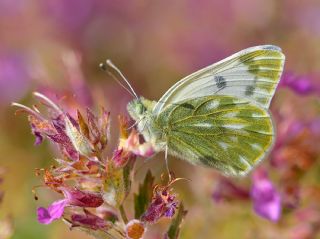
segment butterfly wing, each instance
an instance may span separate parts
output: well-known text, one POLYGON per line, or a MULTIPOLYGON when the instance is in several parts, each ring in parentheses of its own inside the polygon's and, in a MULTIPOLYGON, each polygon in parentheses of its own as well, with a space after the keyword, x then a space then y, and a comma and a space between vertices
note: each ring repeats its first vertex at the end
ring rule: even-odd
POLYGON ((245 98, 257 103, 267 109, 273 96, 283 70, 285 57, 278 46, 264 45, 249 48, 241 51, 219 62, 198 71, 190 75, 179 81, 168 90, 154 107, 153 112, 157 116, 167 106, 188 99, 205 96, 216 95, 229 95, 241 98, 245 98))
POLYGON ((167 144, 170 153, 194 164, 207 166, 215 168, 227 175, 244 175, 251 170, 253 166, 263 158, 273 142, 273 127, 271 118, 267 110, 257 105, 246 99, 230 96, 214 95, 216 96, 205 96, 183 101, 176 105, 167 106, 156 118, 156 124, 163 130, 167 144))

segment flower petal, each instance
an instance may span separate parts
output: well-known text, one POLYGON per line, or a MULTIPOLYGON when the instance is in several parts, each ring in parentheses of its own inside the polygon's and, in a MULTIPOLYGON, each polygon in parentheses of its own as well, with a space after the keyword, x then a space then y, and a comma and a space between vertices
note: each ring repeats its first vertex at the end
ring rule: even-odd
POLYGON ((80 226, 88 228, 95 230, 102 229, 106 228, 108 225, 106 221, 92 213, 87 210, 84 210, 85 214, 75 214, 71 215, 71 219, 73 224, 73 226, 80 226))
POLYGON ((41 207, 37 209, 37 211, 38 221, 43 224, 49 224, 53 221, 57 219, 61 218, 64 212, 64 209, 67 204, 67 202, 64 198, 64 200, 60 200, 53 203, 48 207, 48 209, 41 207))
POLYGON ((61 191, 64 193, 65 197, 70 205, 84 207, 93 207, 95 208, 101 206, 104 202, 102 197, 101 194, 92 192, 84 191, 78 190, 80 189, 63 187, 62 186, 61 191))

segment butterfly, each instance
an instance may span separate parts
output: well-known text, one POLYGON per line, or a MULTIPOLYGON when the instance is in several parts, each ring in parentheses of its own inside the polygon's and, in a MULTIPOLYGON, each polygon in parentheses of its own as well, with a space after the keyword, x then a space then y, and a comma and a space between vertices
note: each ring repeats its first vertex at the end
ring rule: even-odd
MULTIPOLYGON (((137 96, 128 82, 131 92, 136 98, 127 104, 128 113, 136 122, 137 128, 147 142, 151 142, 157 152, 161 151, 187 161, 193 164, 215 168, 226 175, 239 176, 245 175, 265 157, 273 144, 275 132, 271 116, 268 110, 283 71, 285 57, 280 48, 272 45, 263 45, 248 48, 234 54, 216 63, 202 69, 182 79, 175 84, 157 101, 153 101, 137 96)), ((116 68, 119 74, 123 76, 121 72, 116 68)))

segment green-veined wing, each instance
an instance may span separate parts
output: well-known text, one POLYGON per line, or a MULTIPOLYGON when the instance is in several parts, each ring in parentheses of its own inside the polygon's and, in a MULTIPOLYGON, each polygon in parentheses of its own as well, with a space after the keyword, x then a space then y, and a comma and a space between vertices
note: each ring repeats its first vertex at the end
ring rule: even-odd
POLYGON ((167 106, 158 116, 155 123, 163 133, 168 147, 169 153, 195 164, 203 165, 215 168, 228 175, 244 175, 263 158, 272 144, 274 132, 271 118, 267 110, 258 106, 248 99, 243 99, 231 96, 216 95, 214 96, 207 96, 183 101, 176 104, 167 106))

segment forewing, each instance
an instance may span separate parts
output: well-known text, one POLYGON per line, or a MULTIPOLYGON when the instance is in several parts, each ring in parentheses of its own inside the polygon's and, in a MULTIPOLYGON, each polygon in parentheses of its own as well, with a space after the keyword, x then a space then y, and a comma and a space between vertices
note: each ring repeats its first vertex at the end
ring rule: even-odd
POLYGON ((179 81, 166 92, 155 106, 153 111, 157 116, 167 106, 188 99, 205 96, 214 95, 229 95, 241 98, 245 98, 255 102, 265 108, 269 108, 270 103, 281 76, 283 69, 285 57, 280 48, 276 46, 268 45, 263 45, 249 48, 241 51, 219 62, 198 71, 186 77, 179 81))
POLYGON ((157 123, 164 131, 168 148, 170 153, 194 164, 198 164, 215 168, 228 175, 244 175, 252 169, 266 154, 272 144, 274 135, 272 121, 267 110, 257 106, 248 100, 230 96, 217 96, 200 97, 195 99, 183 101, 176 105, 169 106, 157 117, 157 123))

